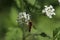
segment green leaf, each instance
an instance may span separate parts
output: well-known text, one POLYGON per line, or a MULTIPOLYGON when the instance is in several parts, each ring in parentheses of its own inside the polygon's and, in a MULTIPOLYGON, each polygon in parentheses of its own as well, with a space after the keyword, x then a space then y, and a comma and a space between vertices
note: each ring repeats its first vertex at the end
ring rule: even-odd
POLYGON ((27 0, 29 4, 30 3, 32 5, 34 5, 36 1, 37 0, 27 0))
POLYGON ((20 0, 15 0, 15 1, 17 5, 19 9, 21 5, 20 4, 20 0))
POLYGON ((58 5, 56 8, 56 13, 55 11, 56 15, 56 18, 60 18, 60 7, 58 5))

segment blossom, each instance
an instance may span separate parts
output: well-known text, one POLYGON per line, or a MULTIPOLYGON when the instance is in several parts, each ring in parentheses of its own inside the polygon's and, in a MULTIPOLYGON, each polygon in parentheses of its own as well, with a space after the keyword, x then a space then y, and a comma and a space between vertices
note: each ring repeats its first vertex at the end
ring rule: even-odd
POLYGON ((22 23, 23 22, 22 19, 24 19, 24 22, 27 23, 28 23, 28 20, 30 20, 30 15, 28 14, 25 13, 27 12, 21 12, 19 13, 17 18, 18 22, 22 23))
POLYGON ((48 6, 47 5, 43 6, 45 7, 42 11, 42 13, 44 13, 50 18, 52 18, 52 15, 56 15, 54 11, 55 11, 55 10, 52 5, 48 6))
POLYGON ((60 0, 57 1, 60 3, 60 0))
POLYGON ((26 18, 26 12, 20 12, 18 15, 20 19, 25 18, 26 18))

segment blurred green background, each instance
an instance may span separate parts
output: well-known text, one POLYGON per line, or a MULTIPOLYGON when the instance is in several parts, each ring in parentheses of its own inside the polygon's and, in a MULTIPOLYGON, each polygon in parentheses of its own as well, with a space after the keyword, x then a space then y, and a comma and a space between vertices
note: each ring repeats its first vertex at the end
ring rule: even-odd
MULTIPOLYGON (((32 26, 31 34, 33 34, 33 35, 30 35, 30 36, 25 39, 27 40, 53 40, 53 32, 55 29, 60 27, 60 8, 59 4, 57 0, 42 0, 44 1, 40 0, 0 0, 0 40, 23 40, 23 32, 20 27, 19 27, 17 22, 16 21, 17 17, 19 12, 24 11, 26 11, 32 15, 31 18, 33 22, 35 25, 36 29, 35 30, 32 26), (41 11, 44 7, 44 5, 50 5, 50 4, 54 6, 56 15, 55 17, 54 15, 52 19, 50 19, 46 16, 41 13, 41 11), (47 35, 51 37, 50 39, 47 37, 43 37, 39 35, 37 36, 35 36, 34 34, 39 33, 38 34, 40 33, 43 32, 47 34, 47 35)), ((25 33, 27 36, 28 33, 29 32, 25 33)))

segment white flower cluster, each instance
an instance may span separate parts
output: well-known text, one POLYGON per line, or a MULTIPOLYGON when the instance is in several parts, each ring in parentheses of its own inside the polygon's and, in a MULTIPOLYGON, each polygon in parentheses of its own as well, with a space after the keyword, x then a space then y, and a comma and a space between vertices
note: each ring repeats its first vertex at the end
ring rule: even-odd
POLYGON ((18 15, 18 22, 21 22, 22 24, 22 20, 23 18, 26 23, 30 20, 30 15, 28 14, 25 13, 27 12, 20 12, 18 15))
POLYGON ((42 13, 46 13, 46 15, 50 18, 52 18, 52 15, 56 15, 54 11, 55 11, 55 10, 52 5, 48 6, 45 5, 44 7, 45 7, 42 11, 42 13))

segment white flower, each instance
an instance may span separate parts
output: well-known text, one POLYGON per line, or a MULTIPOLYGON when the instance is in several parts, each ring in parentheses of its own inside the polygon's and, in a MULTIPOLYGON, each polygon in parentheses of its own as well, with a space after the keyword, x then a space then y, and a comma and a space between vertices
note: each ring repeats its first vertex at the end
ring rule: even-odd
POLYGON ((55 10, 52 5, 48 6, 43 6, 45 7, 42 11, 42 13, 46 13, 46 15, 50 18, 52 18, 52 15, 56 15, 54 11, 55 11, 55 10))
POLYGON ((57 1, 60 3, 60 0, 57 1))
POLYGON ((60 0, 58 0, 59 4, 60 6, 60 0))
POLYGON ((29 19, 30 21, 30 15, 28 14, 25 13, 27 12, 20 12, 18 15, 18 22, 22 22, 22 19, 25 19, 26 24, 28 21, 29 19))
POLYGON ((30 20, 30 16, 31 15, 27 14, 27 19, 30 20))
POLYGON ((45 13, 45 10, 42 10, 42 13, 45 13))
POLYGON ((24 18, 28 18, 25 16, 27 16, 26 12, 23 12, 23 13, 24 18))
POLYGON ((48 7, 53 8, 53 6, 51 5, 48 7))
POLYGON ((25 20, 27 23, 30 19, 30 15, 28 14, 26 14, 26 18, 25 20))
POLYGON ((43 7, 47 8, 49 6, 46 5, 43 7))

